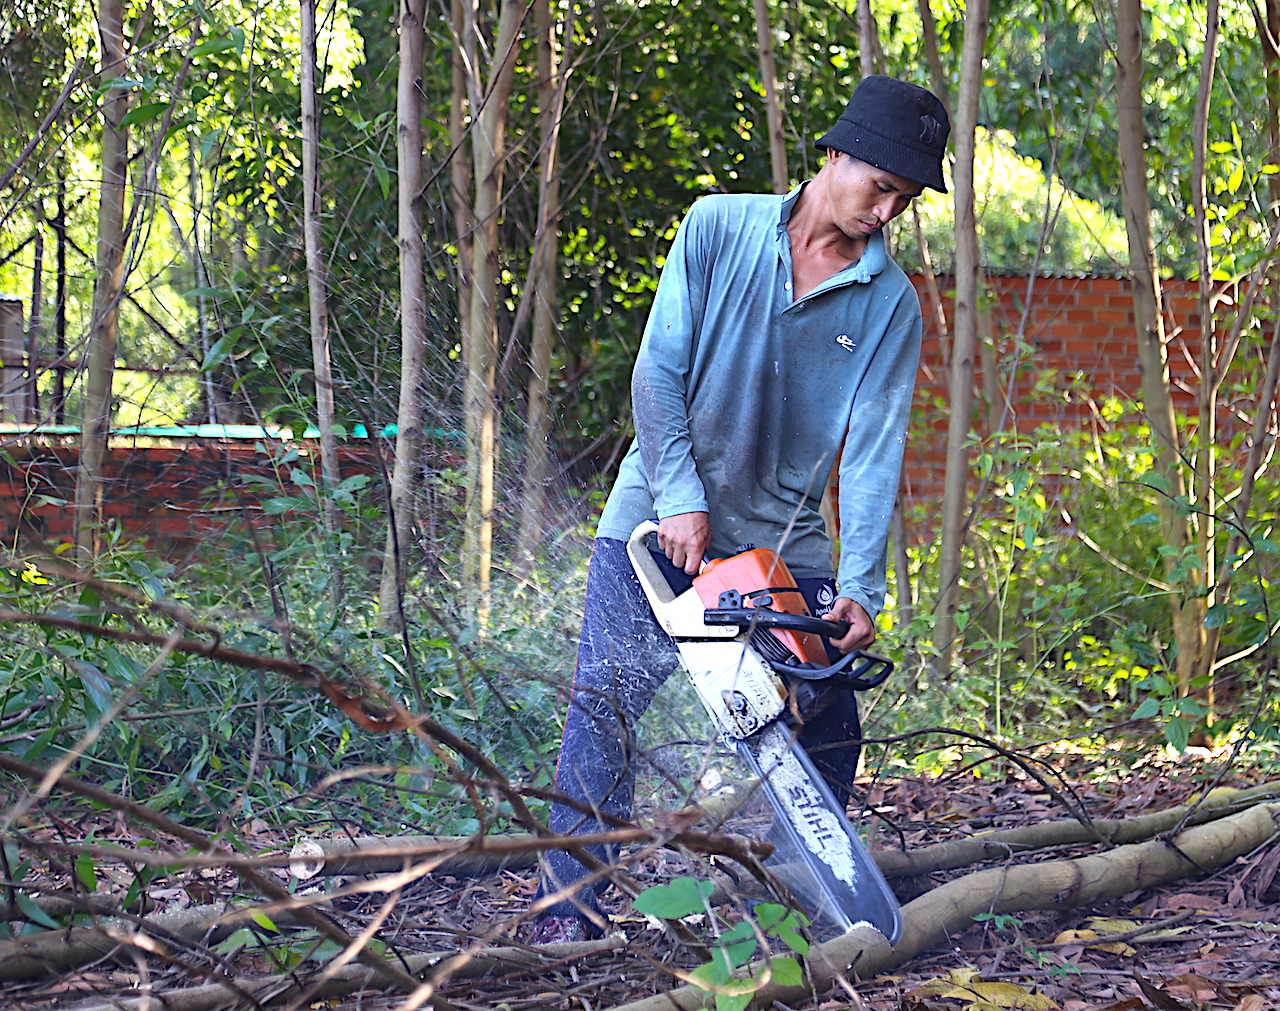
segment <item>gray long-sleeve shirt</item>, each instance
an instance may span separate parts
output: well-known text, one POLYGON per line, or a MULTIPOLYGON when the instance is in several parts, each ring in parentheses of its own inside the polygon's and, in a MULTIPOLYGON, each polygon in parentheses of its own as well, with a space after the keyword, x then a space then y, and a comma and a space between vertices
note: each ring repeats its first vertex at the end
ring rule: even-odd
POLYGON ((796 577, 831 577, 831 549, 819 511, 826 480, 844 438, 840 470, 841 547, 838 592, 856 601, 874 618, 884 602, 886 537, 896 493, 921 339, 920 303, 907 276, 887 255, 881 234, 872 235, 861 258, 798 300, 792 298, 792 265, 786 224, 802 186, 785 195, 716 195, 697 200, 681 225, 665 263, 634 370, 632 392, 636 434, 600 520, 597 536, 625 539, 642 519, 698 511, 709 512, 712 556, 727 557, 743 544, 779 549, 796 577))

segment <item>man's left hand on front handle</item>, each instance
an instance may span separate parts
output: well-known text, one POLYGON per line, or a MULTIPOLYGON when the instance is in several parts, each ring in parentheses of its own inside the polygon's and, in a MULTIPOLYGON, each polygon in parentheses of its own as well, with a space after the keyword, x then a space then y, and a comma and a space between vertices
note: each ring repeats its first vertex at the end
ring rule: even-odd
POLYGON ((850 625, 849 631, 843 638, 830 640, 831 645, 843 653, 848 653, 855 649, 864 649, 870 647, 876 639, 876 630, 873 622, 861 605, 846 597, 838 597, 833 603, 831 610, 820 616, 825 620, 846 622, 850 625))

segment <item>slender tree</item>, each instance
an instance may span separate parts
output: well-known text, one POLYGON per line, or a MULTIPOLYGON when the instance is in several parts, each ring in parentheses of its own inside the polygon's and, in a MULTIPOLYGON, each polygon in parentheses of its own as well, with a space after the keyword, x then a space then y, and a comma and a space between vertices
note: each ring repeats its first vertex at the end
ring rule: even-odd
MULTIPOLYGON (((302 133, 304 209, 303 219, 311 337, 321 461, 322 487, 319 495, 326 531, 331 538, 336 534, 338 525, 337 507, 332 494, 339 481, 336 435, 334 431, 334 392, 329 334, 327 282, 323 254, 319 186, 319 131, 315 0, 300 0, 302 133)), ((335 596, 341 598, 340 588, 335 596)))
POLYGON ((90 335, 82 405, 80 457, 75 496, 75 541, 78 558, 86 563, 97 551, 111 414, 114 370, 118 338, 118 317, 123 283, 126 182, 128 170, 128 128, 121 125, 129 107, 129 89, 116 83, 127 76, 122 0, 100 0, 98 22, 101 50, 101 89, 103 93, 102 176, 98 213, 95 276, 90 335))
POLYGON ((537 41, 541 150, 538 211, 538 222, 528 280, 535 298, 525 430, 525 467, 516 559, 516 571, 527 574, 531 570, 544 523, 546 479, 549 467, 550 383, 553 345, 559 325, 557 290, 560 202, 559 145, 569 69, 566 65, 573 42, 573 16, 565 17, 563 59, 557 49, 557 24, 549 0, 535 0, 534 10, 537 41))
MULTIPOLYGON (((1166 548, 1166 572, 1171 572, 1193 542, 1189 518, 1177 503, 1186 496, 1174 408, 1170 387, 1159 277, 1151 228, 1146 164, 1142 85, 1142 0, 1117 0, 1117 120, 1124 218, 1128 238, 1144 412, 1156 448, 1154 469, 1164 487, 1158 501, 1163 539, 1166 548)), ((1202 626, 1194 604, 1186 608, 1183 596, 1175 586, 1169 593, 1175 638, 1179 647, 1180 665, 1195 660, 1202 626)), ((1191 667, 1179 667, 1179 679, 1185 684, 1191 667)))
POLYGON ((401 368, 395 455, 390 494, 390 518, 380 592, 380 607, 385 625, 400 629, 406 561, 413 530, 414 494, 417 487, 423 442, 424 406, 423 402, 427 344, 427 311, 423 227, 422 168, 422 88, 425 0, 399 0, 399 55, 397 113, 398 223, 401 341, 401 368))
POLYGON ((922 26, 922 38, 925 55, 930 71, 930 76, 934 92, 951 115, 951 105, 947 77, 942 63, 937 35, 936 25, 929 0, 917 0, 922 26))
POLYGON ((479 96, 474 71, 476 65, 475 0, 451 0, 450 13, 454 41, 451 58, 451 94, 449 120, 450 152, 450 203, 456 237, 456 284, 459 342, 463 374, 467 375, 471 343, 469 335, 472 289, 471 281, 474 221, 472 215, 471 176, 472 158, 469 144, 470 110, 479 103, 472 101, 479 96))
POLYGON ((988 0, 972 0, 966 8, 960 91, 953 132, 956 156, 953 178, 956 258, 955 271, 956 287, 950 379, 949 429, 942 511, 942 535, 939 560, 938 601, 934 640, 940 671, 949 669, 955 645, 967 481, 969 469, 967 444, 971 425, 980 261, 975 218, 974 163, 979 98, 984 76, 983 58, 988 29, 988 0))
POLYGON ((466 436, 467 495, 462 564, 463 582, 479 606, 482 620, 486 617, 491 571, 499 434, 496 386, 499 342, 496 311, 499 264, 498 218, 501 207, 508 102, 513 82, 517 42, 525 8, 519 0, 502 0, 496 35, 492 43, 488 83, 471 137, 474 160, 475 184, 471 311, 464 401, 466 436))
POLYGON ((754 0, 759 67, 765 95, 766 119, 769 140, 773 186, 774 192, 780 194, 786 193, 790 189, 786 144, 774 54, 773 33, 767 0, 754 0))
MULTIPOLYGON (((1188 594, 1181 608, 1196 627, 1196 654, 1185 661, 1180 655, 1178 667, 1180 682, 1197 678, 1211 671, 1213 658, 1207 655, 1204 625, 1205 610, 1216 602, 1213 578, 1216 568, 1215 541, 1216 533, 1214 492, 1217 482, 1217 409, 1221 378, 1213 306, 1213 261, 1206 187, 1206 172, 1208 148, 1208 124, 1219 34, 1219 0, 1206 0, 1206 30, 1193 123, 1192 205, 1197 244, 1198 306, 1200 325, 1200 385, 1198 391, 1198 422, 1193 477, 1197 510, 1196 527, 1199 572, 1197 580, 1203 593, 1188 594)), ((1207 693, 1210 706, 1213 702, 1211 685, 1207 693)))

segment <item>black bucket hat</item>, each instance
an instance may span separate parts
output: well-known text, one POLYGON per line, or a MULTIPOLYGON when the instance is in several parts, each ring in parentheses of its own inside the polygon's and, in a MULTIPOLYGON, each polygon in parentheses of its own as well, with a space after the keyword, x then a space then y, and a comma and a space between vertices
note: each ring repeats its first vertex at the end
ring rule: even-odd
POLYGON ((943 193, 947 192, 942 173, 942 161, 950 128, 949 117, 941 101, 932 93, 911 83, 884 76, 875 75, 862 79, 835 126, 815 143, 820 150, 831 148, 851 155, 876 167, 943 193))

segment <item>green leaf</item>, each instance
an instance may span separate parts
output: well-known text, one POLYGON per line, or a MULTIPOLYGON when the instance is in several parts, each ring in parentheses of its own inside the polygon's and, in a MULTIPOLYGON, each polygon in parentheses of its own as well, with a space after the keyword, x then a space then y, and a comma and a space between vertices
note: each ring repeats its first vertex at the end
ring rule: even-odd
POLYGON ((25 918, 29 921, 54 930, 60 929, 60 924, 41 909, 26 893, 19 891, 14 893, 17 906, 25 918))
POLYGON ((777 985, 786 986, 800 986, 803 982, 802 972, 798 963, 794 958, 784 956, 771 959, 770 964, 773 975, 772 982, 777 985))
POLYGON ((722 949, 732 967, 740 966, 750 958, 758 946, 758 941, 751 923, 744 921, 723 934, 716 940, 716 947, 722 949))
POLYGON ((278 929, 271 919, 265 914, 257 910, 250 911, 250 918, 260 927, 272 933, 279 933, 278 929))
POLYGON ((1134 719, 1146 719, 1151 718, 1159 714, 1161 706, 1160 700, 1153 697, 1149 697, 1143 701, 1134 714, 1134 719))
POLYGON ((753 995, 749 993, 740 995, 720 994, 716 994, 716 1011, 743 1011, 751 1001, 753 995))
POLYGON ((215 368, 234 351, 234 346, 239 333, 239 330, 232 330, 220 337, 209 349, 200 367, 200 372, 208 372, 215 368))
POLYGON ((664 919, 675 919, 705 910, 705 901, 715 888, 711 881, 703 881, 688 877, 677 877, 668 885, 650 887, 639 894, 633 901, 633 908, 642 913, 664 919))
POLYGON ((1190 725, 1188 721, 1180 718, 1174 718, 1165 725, 1164 736, 1171 745, 1181 753, 1185 752, 1189 739, 1190 725))
POLYGON ((151 102, 136 107, 128 112, 121 120, 120 124, 122 128, 130 126, 159 117, 169 106, 169 102, 151 102))
POLYGON ((74 870, 76 878, 85 889, 91 892, 96 891, 97 884, 95 863, 89 854, 81 854, 76 857, 74 864, 74 870))
POLYGON ((1221 627, 1226 624, 1229 616, 1229 610, 1226 604, 1214 604, 1209 607, 1206 612, 1204 622, 1205 628, 1214 628, 1221 627))
POLYGON ((190 56, 193 58, 220 53, 239 48, 243 46, 243 31, 239 47, 233 38, 217 38, 209 39, 198 45, 191 51, 190 56))

